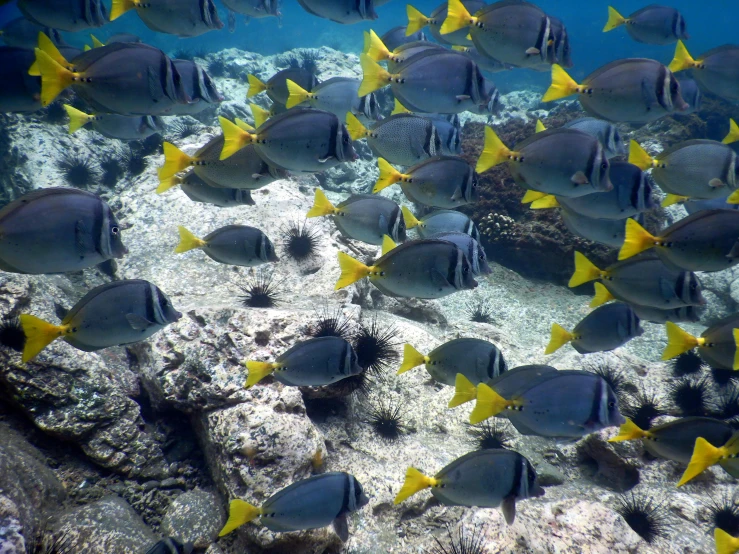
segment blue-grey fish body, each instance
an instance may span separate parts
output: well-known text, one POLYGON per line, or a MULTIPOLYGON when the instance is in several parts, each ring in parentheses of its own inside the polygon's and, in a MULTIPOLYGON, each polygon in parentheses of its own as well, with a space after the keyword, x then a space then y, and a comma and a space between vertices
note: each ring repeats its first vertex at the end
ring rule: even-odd
POLYGON ((498 60, 482 54, 473 46, 471 46, 462 51, 467 55, 477 64, 481 71, 489 73, 496 73, 510 70, 515 68, 512 65, 503 63, 498 60))
POLYGON ((64 340, 76 348, 85 351, 93 351, 117 345, 128 344, 144 340, 168 325, 177 321, 182 316, 173 307, 167 296, 156 286, 146 280, 121 280, 97 287, 88 292, 66 315, 61 324, 71 326, 70 332, 64 335, 64 340))
POLYGON ((469 235, 480 243, 480 234, 474 222, 466 214, 453 210, 435 210, 435 211, 421 218, 420 223, 416 228, 418 233, 421 238, 426 238, 438 233, 445 232, 461 232, 469 235))
POLYGON ((427 119, 418 115, 402 113, 391 116, 379 122, 370 129, 367 138, 367 143, 375 155, 384 158, 392 164, 411 166, 423 160, 440 154, 442 149, 441 139, 434 123, 427 119))
POLYGON ((500 106, 500 94, 497 88, 493 82, 487 79, 484 79, 483 94, 479 104, 470 109, 470 112, 481 115, 492 115, 499 112, 500 106))
POLYGON ((698 84, 694 79, 680 78, 679 81, 681 95, 689 107, 681 114, 687 115, 696 112, 701 109, 702 97, 702 93, 698 84))
POLYGON ((415 55, 421 52, 431 50, 445 50, 446 48, 442 45, 427 41, 417 41, 403 44, 396 49, 392 51, 392 58, 387 60, 388 71, 393 72, 397 69, 398 65, 415 55))
POLYGON ((703 340, 704 344, 698 346, 697 351, 703 360, 713 368, 726 369, 733 369, 734 361, 737 348, 736 341, 734 338, 734 329, 739 328, 739 314, 734 313, 720 320, 702 332, 700 336, 703 340))
POLYGON ((201 249, 211 258, 220 263, 250 267, 261 265, 265 263, 278 261, 273 244, 261 230, 253 227, 241 225, 228 225, 213 231, 203 238, 204 244, 201 249))
POLYGON ((34 50, 8 46, 0 46, 0 81, 4 84, 0 88, 0 112, 15 113, 33 112, 41 109, 42 105, 40 100, 41 88, 41 77, 27 75, 28 71, 35 59, 34 50))
POLYGON ((473 275, 483 275, 492 273, 492 270, 488 264, 486 254, 484 248, 478 241, 468 234, 455 231, 450 232, 445 232, 437 233, 428 237, 429 239, 444 240, 454 243, 464 252, 472 267, 473 275))
POLYGON ((360 22, 364 20, 374 20, 378 17, 375 11, 373 0, 298 0, 298 2, 304 10, 313 15, 343 24, 351 24, 360 22))
POLYGON ((506 520, 510 525, 515 520, 516 501, 545 495, 544 491, 538 483, 535 469, 525 457, 514 451, 503 449, 487 449, 471 452, 453 461, 437 473, 434 478, 437 482, 431 489, 433 496, 442 504, 456 506, 493 507, 501 506, 506 520))
POLYGON ((136 35, 129 33, 115 33, 108 38, 104 43, 109 44, 118 42, 131 43, 138 43, 142 42, 140 37, 136 35))
POLYGON ((674 323, 683 322, 699 322, 702 308, 698 306, 686 306, 665 310, 648 306, 641 306, 634 304, 630 305, 640 320, 659 324, 663 324, 669 321, 674 323))
POLYGON ((457 373, 461 373, 474 384, 483 383, 489 384, 492 380, 507 371, 507 364, 499 348, 492 343, 484 340, 472 338, 458 338, 445 343, 431 351, 427 356, 425 367, 434 380, 454 387, 457 373))
POLYGON ((389 30, 382 35, 381 40, 390 51, 394 51, 401 45, 412 42, 427 41, 426 37, 423 31, 418 31, 408 36, 406 34, 406 26, 397 26, 389 30))
POLYGON ((280 0, 224 0, 223 3, 228 9, 247 16, 256 18, 273 17, 281 18, 282 14, 280 10, 281 6, 280 0))
POLYGON ((370 244, 381 245, 385 234, 396 242, 406 241, 406 228, 400 207, 394 202, 388 198, 376 195, 353 195, 337 205, 338 213, 331 217, 335 225, 344 236, 370 244))
POLYGON ((459 116, 456 114, 447 115, 441 114, 424 114, 424 117, 431 119, 439 135, 441 142, 441 150, 440 154, 447 156, 457 156, 461 154, 461 126, 459 116))
POLYGON ((621 220, 655 208, 656 204, 652 198, 652 189, 648 175, 633 164, 618 161, 610 162, 609 177, 614 189, 606 192, 600 192, 574 198, 558 197, 558 202, 570 210, 590 218, 614 220, 621 220))
POLYGON ((174 105, 167 111, 167 115, 189 115, 199 113, 211 104, 217 104, 221 102, 225 99, 217 90, 211 78, 204 69, 193 61, 174 59, 172 61, 179 74, 185 93, 191 100, 187 103, 179 103, 174 105))
POLYGON ((719 447, 724 445, 732 435, 735 430, 727 422, 707 417, 685 417, 662 424, 654 426, 645 431, 646 436, 642 437, 642 442, 646 450, 654 456, 684 464, 688 464, 692 456, 696 439, 702 437, 714 446, 719 447))
POLYGON ((361 114, 370 119, 377 114, 368 109, 372 104, 371 100, 367 97, 374 96, 374 92, 360 98, 357 94, 362 80, 346 77, 333 77, 322 82, 310 91, 311 96, 307 103, 314 108, 334 113, 343 122, 347 113, 361 114), (362 108, 370 112, 365 114, 362 108))
POLYGON ((683 205, 689 215, 701 210, 720 209, 731 209, 735 210, 739 209, 739 204, 729 204, 726 198, 720 196, 719 198, 700 200, 691 199, 684 202, 683 205))
MULTIPOLYGON (((431 34, 436 41, 443 45, 470 46, 473 44, 469 37, 470 33, 470 28, 465 28, 446 34, 441 34, 441 27, 447 18, 448 10, 448 2, 444 2, 430 13, 427 24, 431 34)), ((485 2, 481 0, 462 0, 462 3, 470 14, 474 14, 485 6, 485 2)))
POLYGON ((0 31, 0 38, 5 45, 20 48, 24 48, 32 50, 38 46, 38 37, 40 31, 46 34, 56 46, 64 42, 63 41, 58 31, 55 29, 36 24, 24 17, 19 17, 5 24, 0 31))
POLYGON ((739 46, 732 44, 727 44, 710 50, 695 59, 701 61, 692 71, 692 77, 707 91, 730 100, 739 100, 739 46))
POLYGON ((181 190, 194 202, 205 203, 221 207, 229 207, 255 204, 249 189, 216 187, 209 184, 196 175, 194 172, 190 172, 184 177, 180 183, 181 190))
POLYGON ((17 7, 27 19, 42 26, 72 32, 81 31, 96 27, 100 27, 108 23, 108 13, 104 2, 100 0, 18 0, 17 7))
POLYGON ((401 183, 401 187, 406 197, 410 200, 427 206, 450 209, 476 202, 478 198, 478 175, 466 160, 460 157, 452 156, 438 156, 423 161, 405 171, 406 178, 401 183))
POLYGON ((318 85, 318 81, 314 74, 306 69, 300 67, 296 68, 291 67, 280 71, 275 74, 265 82, 267 94, 272 101, 280 104, 285 105, 289 96, 286 81, 291 80, 302 87, 304 89, 309 91, 314 89, 318 85))
POLYGON ((663 45, 674 43, 678 40, 684 40, 689 38, 686 28, 685 20, 680 12, 672 7, 656 5, 650 5, 633 13, 626 18, 625 27, 630 36, 636 41, 641 43, 663 45))
POLYGON ((212 30, 219 30, 224 26, 218 15, 217 9, 212 0, 150 0, 149 2, 136 4, 134 8, 145 25, 153 31, 184 37, 196 37, 212 30))
POLYGON ((320 172, 346 161, 354 161, 357 156, 353 147, 351 138, 342 121, 333 113, 316 109, 296 107, 269 119, 258 128, 259 143, 255 145, 256 151, 270 165, 284 169, 299 172, 320 172))
MULTIPOLYGON (((546 365, 526 365, 513 368, 501 374, 495 379, 487 384, 496 391, 502 397, 508 399, 513 398, 540 380, 558 371, 556 368, 546 365)), ((504 416, 508 412, 504 412, 498 415, 504 416)))
POLYGON ((602 144, 609 159, 618 156, 624 156, 628 154, 626 146, 616 126, 609 122, 595 117, 583 117, 568 122, 562 127, 577 129, 596 137, 602 144))
POLYGON ((146 551, 146 554, 191 554, 193 547, 192 543, 181 544, 178 540, 168 537, 159 541, 146 551))
POLYGON ((321 337, 299 342, 278 357, 275 362, 276 366, 273 375, 276 380, 286 385, 293 386, 319 386, 331 384, 351 376, 359 374, 363 371, 357 362, 357 356, 351 344, 342 338, 338 337, 321 337))
POLYGON ((572 332, 574 337, 571 343, 575 350, 582 354, 597 352, 603 352, 613 350, 621 346, 633 338, 642 334, 643 330, 640 326, 638 318, 631 307, 624 303, 617 302, 600 306, 591 312, 576 325, 572 332))
MULTIPOLYGON (((624 244, 626 221, 620 220, 593 218, 583 215, 570 209, 562 204, 560 214, 565 224, 569 231, 576 235, 591 241, 597 242, 615 248, 619 248, 624 244)), ((643 214, 639 213, 635 218, 639 223, 643 222, 643 214)))
POLYGON ((77 271, 94 266, 114 258, 120 258, 128 252, 121 242, 121 229, 109 206, 95 194, 71 188, 48 188, 34 191, 15 200, 0 210, 0 270, 18 273, 41 274, 77 271))
POLYGON ((617 396, 605 380, 597 374, 585 371, 563 370, 538 378, 531 387, 517 394, 515 398, 517 405, 515 409, 506 411, 509 420, 516 429, 523 434, 557 438, 579 438, 608 427, 621 425, 625 420, 619 411, 617 396))
POLYGON ((109 138, 113 138, 127 141, 142 140, 156 133, 161 132, 164 128, 163 120, 157 116, 128 116, 102 113, 94 115, 90 126, 96 131, 109 138))
POLYGON ((550 15, 549 17, 550 23, 550 36, 549 45, 547 49, 547 63, 550 64, 556 63, 566 68, 572 67, 573 63, 571 57, 571 49, 567 29, 561 20, 550 15))
POLYGON ((361 485, 353 475, 342 472, 330 472, 317 475, 295 482, 270 497, 261 507, 262 515, 261 522, 270 530, 280 532, 319 528, 332 524, 340 538, 344 541, 348 540, 347 515, 358 510, 370 501, 364 493, 361 485))

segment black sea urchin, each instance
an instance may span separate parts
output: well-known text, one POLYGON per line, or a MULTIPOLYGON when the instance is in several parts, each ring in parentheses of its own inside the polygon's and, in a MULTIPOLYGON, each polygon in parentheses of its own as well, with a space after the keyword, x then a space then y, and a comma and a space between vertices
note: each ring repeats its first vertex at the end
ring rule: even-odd
POLYGON ((81 188, 88 187, 94 183, 100 176, 99 166, 89 158, 75 153, 66 152, 61 159, 57 161, 56 165, 58 169, 62 174, 65 181, 71 186, 81 188))
POLYGON ((243 294, 239 296, 242 305, 249 308, 271 308, 281 303, 282 299, 281 295, 282 291, 280 287, 281 281, 275 281, 272 272, 258 271, 255 275, 247 276, 244 280, 244 284, 237 284, 243 294))
POLYGON ((176 140, 181 140, 197 134, 200 132, 200 125, 188 120, 181 120, 173 123, 170 127, 171 137, 176 140))
POLYGON ((332 311, 325 307, 316 321, 311 327, 308 333, 312 338, 327 337, 338 337, 350 341, 353 336, 351 319, 344 315, 339 307, 332 311))
POLYGON ((443 542, 435 536, 434 539, 436 546, 431 549, 427 554, 485 554, 486 550, 484 546, 485 539, 484 532, 484 528, 475 525, 469 534, 462 525, 455 537, 451 524, 447 524, 446 527, 448 541, 443 542))
POLYGON ((623 415, 630 419, 643 430, 648 430, 652 425, 653 420, 668 413, 665 408, 660 402, 657 397, 656 393, 642 390, 635 395, 628 397, 622 410, 623 415))
POLYGON ((512 439, 512 434, 505 429, 504 425, 494 420, 487 420, 479 424, 470 427, 469 432, 471 436, 471 442, 478 450, 493 449, 506 449, 510 448, 510 442, 512 439))
POLYGON ((122 159, 123 166, 125 167, 127 173, 131 176, 138 176, 146 170, 148 164, 144 154, 139 150, 129 146, 129 150, 123 154, 122 159))
POLYGON ((711 405, 713 401, 709 383, 706 378, 694 379, 685 377, 670 386, 670 398, 672 402, 676 407, 680 415, 685 416, 705 416, 709 414, 711 405))
POLYGON ((672 371, 675 376, 680 377, 700 372, 707 368, 707 364, 702 359, 695 351, 691 350, 682 354, 671 360, 670 364, 672 371))
POLYGON ((651 544, 659 538, 665 538, 670 527, 667 518, 666 511, 663 504, 656 501, 652 496, 631 494, 630 496, 624 495, 618 498, 619 505, 616 510, 626 522, 642 539, 651 544))
POLYGON ((355 334, 352 341, 358 360, 358 365, 374 376, 381 377, 383 372, 397 362, 400 356, 397 349, 401 343, 396 340, 398 330, 393 324, 383 328, 374 316, 369 322, 361 322, 358 330, 355 334))
POLYGON ((7 318, 7 317, 0 320, 0 346, 9 349, 19 352, 23 350, 26 341, 26 337, 18 318, 13 317, 7 318))
POLYGON ((288 257, 300 262, 316 257, 320 243, 320 232, 314 225, 307 222, 293 221, 283 231, 282 244, 288 257))
POLYGON ((586 366, 586 369, 598 375, 604 379, 619 399, 631 388, 633 391, 633 386, 627 379, 623 371, 613 367, 603 360, 586 366))
POLYGON ((711 374, 714 381, 717 385, 721 386, 725 386, 733 380, 739 379, 739 371, 735 371, 731 369, 711 368, 711 374))
POLYGON ((715 408, 713 416, 719 419, 728 420, 731 425, 739 422, 739 388, 733 385, 730 389, 721 394, 715 402, 715 408))
POLYGON ((717 498, 713 497, 705 504, 708 510, 709 516, 713 526, 719 528, 733 536, 739 535, 739 506, 733 503, 731 497, 727 495, 721 498, 717 498))
POLYGON ((66 123, 68 116, 66 111, 63 106, 63 102, 59 101, 55 101, 47 106, 43 112, 46 122, 53 124, 59 124, 66 123))
POLYGON ((480 323, 491 324, 493 321, 493 311, 491 305, 482 296, 476 296, 465 304, 464 311, 469 321, 480 323))
POLYGON ((124 173, 124 171, 120 159, 112 155, 105 155, 100 162, 100 166, 102 173, 101 183, 106 187, 110 188, 114 188, 124 173))
POLYGON ((216 58, 207 64, 207 73, 212 77, 220 78, 226 76, 227 70, 226 66, 223 60, 219 58, 216 58))
POLYGON ((378 435, 387 440, 394 440, 398 439, 406 427, 404 423, 404 416, 401 404, 385 403, 381 401, 369 409, 368 416, 368 421, 378 435))

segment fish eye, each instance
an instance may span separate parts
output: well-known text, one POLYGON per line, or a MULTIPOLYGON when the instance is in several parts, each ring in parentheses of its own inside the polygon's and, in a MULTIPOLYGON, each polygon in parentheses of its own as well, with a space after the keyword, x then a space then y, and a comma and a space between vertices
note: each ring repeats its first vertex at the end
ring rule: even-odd
POLYGON ((114 235, 118 235, 120 231, 119 227, 117 226, 113 226, 111 229, 111 233, 114 235))
POLYGON ((672 92, 677 92, 679 84, 678 86, 678 82, 673 80, 671 83, 671 87, 670 87, 672 92))
POLYGON ((467 274, 468 272, 469 274, 469 267, 465 266, 463 269, 463 273, 467 274))
POLYGON ((601 165, 601 168, 604 170, 608 169, 609 165, 607 162, 603 162, 601 165))
POLYGON ((611 401, 608 403, 608 407, 611 409, 615 408, 615 403, 614 401, 611 401))

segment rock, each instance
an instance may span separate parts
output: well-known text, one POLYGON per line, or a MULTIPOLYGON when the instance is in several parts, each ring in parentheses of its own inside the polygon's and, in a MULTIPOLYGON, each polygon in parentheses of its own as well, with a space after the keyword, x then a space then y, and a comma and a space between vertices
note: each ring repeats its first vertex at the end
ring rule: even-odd
POLYGON ((161 523, 161 531, 164 535, 176 538, 182 543, 189 542, 193 543, 196 548, 205 548, 217 539, 218 533, 225 522, 226 515, 223 509, 223 503, 217 495, 203 490, 198 489, 184 493, 177 497, 168 508, 161 523))
POLYGON ((578 443, 577 448, 582 470, 586 475, 600 486, 620 492, 628 491, 639 483, 639 471, 634 465, 623 459, 617 454, 612 444, 606 442, 601 433, 593 433, 578 443))
MULTIPOLYGON (((23 524, 21 521, 21 516, 16 505, 10 498, 0 495, 0 554, 23 554, 27 551, 26 546, 26 540, 23 534, 23 524)), ((29 547, 31 542, 29 539, 29 547)))

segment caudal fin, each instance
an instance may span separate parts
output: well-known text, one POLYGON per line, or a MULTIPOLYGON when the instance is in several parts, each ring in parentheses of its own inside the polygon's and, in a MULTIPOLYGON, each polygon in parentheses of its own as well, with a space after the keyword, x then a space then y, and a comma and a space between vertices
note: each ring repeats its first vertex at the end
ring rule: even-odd
POLYGON ((632 139, 629 145, 629 151, 628 162, 644 170, 654 167, 655 161, 638 142, 632 139))
POLYGON ((448 408, 454 408, 477 398, 477 388, 467 377, 460 373, 458 373, 455 378, 455 394, 448 404, 448 408))
POLYGON ((163 142, 164 160, 164 164, 158 171, 158 175, 161 180, 167 179, 190 166, 194 159, 194 158, 188 155, 170 142, 163 142))
POLYGON ((568 284, 570 288, 575 287, 590 281, 598 279, 605 275, 605 273, 592 263, 585 255, 578 251, 576 251, 574 256, 575 270, 568 284))
POLYGON ((620 426, 618 435, 608 440, 608 442, 619 442, 639 439, 648 436, 648 432, 643 430, 630 419, 626 418, 626 422, 620 426))
POLYGON ((603 29, 603 32, 608 32, 626 23, 626 19, 616 10, 612 6, 608 6, 608 19, 603 29))
POLYGON ((594 284, 595 294, 588 307, 594 308, 598 307, 612 300, 615 300, 615 298, 610 292, 603 284, 598 282, 594 284))
POLYGON ((36 59, 36 66, 41 77, 41 102, 42 106, 47 106, 65 89, 71 85, 78 74, 71 71, 62 66, 54 60, 45 52, 37 48, 35 49, 36 59))
POLYGON ((682 329, 673 322, 666 322, 667 344, 662 355, 663 360, 671 359, 700 345, 701 341, 699 338, 695 337, 682 329))
POLYGON ((219 533, 220 538, 230 533, 239 527, 255 519, 261 515, 261 509, 237 498, 231 501, 229 508, 229 516, 227 522, 219 533))
POLYGON ((477 424, 504 411, 512 402, 502 397, 494 389, 483 383, 477 385, 477 400, 474 408, 470 415, 469 420, 470 424, 477 424))
POLYGON ((545 354, 551 354, 553 353, 566 344, 574 339, 574 335, 566 330, 558 324, 554 323, 551 329, 551 338, 545 350, 545 354))
POLYGON ((161 194, 174 187, 182 183, 183 178, 179 176, 174 175, 165 179, 161 179, 159 184, 155 192, 158 194, 161 194))
POLYGON ((390 84, 392 76, 389 72, 382 68, 379 64, 366 54, 360 54, 360 62, 363 74, 362 81, 358 91, 358 97, 365 96, 390 84))
POLYGON ((405 205, 401 209, 406 228, 411 229, 418 226, 421 222, 414 215, 405 205))
POLYGON ((368 34, 367 42, 365 52, 370 58, 377 62, 390 59, 393 57, 392 53, 386 46, 377 34, 371 29, 368 34))
POLYGON ((174 253, 183 253, 193 249, 202 247, 207 243, 195 235, 183 226, 179 226, 178 230, 180 238, 180 242, 175 249, 174 253))
POLYGON ((699 437, 696 440, 690 461, 686 469, 677 485, 679 487, 685 484, 700 474, 713 465, 717 464, 725 454, 723 447, 716 447, 710 444, 706 439, 699 437))
POLYGON ((739 127, 733 118, 730 118, 730 128, 729 132, 721 142, 725 144, 730 144, 739 140, 739 127))
POLYGON ((476 18, 473 17, 462 3, 461 0, 449 0, 448 3, 447 16, 440 29, 440 34, 448 34, 472 25, 476 22, 476 18))
POLYGON ((22 314, 20 317, 20 323, 26 338, 21 361, 26 362, 32 359, 37 355, 53 341, 63 335, 67 328, 66 326, 58 326, 45 321, 35 316, 28 314, 22 314))
POLYGON ((290 79, 286 79, 286 83, 289 95, 285 106, 289 109, 303 103, 308 101, 312 98, 312 94, 290 79))
POLYGON ((373 269, 343 252, 338 252, 338 260, 341 271, 341 275, 335 286, 335 290, 338 290, 354 283, 368 276, 373 269))
MULTIPOLYGON (((39 32, 38 39, 37 48, 44 52, 53 60, 63 67, 70 69, 70 63, 66 60, 52 40, 43 32, 39 32)), ((34 61, 33 65, 28 69, 28 74, 32 76, 40 76, 41 74, 38 66, 38 62, 34 61)))
POLYGON ((510 149, 505 145, 492 128, 485 126, 485 137, 483 150, 476 164, 476 172, 481 173, 505 161, 512 153, 510 149))
POLYGON ((276 368, 279 367, 279 364, 271 362, 247 361, 245 364, 249 372, 245 386, 246 390, 269 375, 273 373, 276 368))
POLYGON ((672 72, 677 72, 693 68, 696 64, 696 62, 689 53, 682 40, 678 40, 673 58, 668 67, 672 72))
POLYGON ((64 108, 70 119, 68 134, 72 134, 74 133, 89 122, 93 120, 93 116, 85 113, 67 104, 64 104, 64 108))
POLYGON ((688 196, 679 195, 668 193, 660 204, 662 208, 689 200, 688 196))
POLYGON ((402 113, 411 113, 411 111, 409 110, 404 106, 402 104, 397 98, 395 98, 394 103, 394 108, 392 112, 391 111, 391 115, 394 115, 402 113))
POLYGON ((560 204, 556 197, 556 196, 547 194, 542 197, 535 200, 530 203, 530 208, 535 210, 540 209, 551 209, 560 207, 560 204))
POLYGON ((379 177, 374 187, 372 192, 376 193, 406 178, 406 175, 398 171, 388 162, 383 157, 378 157, 379 177))
POLYGON ((624 243, 619 252, 618 259, 625 260, 653 247, 659 238, 653 236, 641 226, 638 222, 630 218, 626 220, 625 231, 625 238, 624 243))
POLYGON ((243 130, 238 126, 220 115, 219 120, 224 137, 224 145, 219 159, 223 160, 229 157, 255 140, 256 136, 248 132, 243 130))
POLYGON ((112 0, 112 5, 110 15, 110 21, 113 21, 128 11, 135 8, 135 4, 134 0, 112 0))
POLYGON ((424 363, 427 361, 426 356, 418 351, 410 344, 406 343, 404 346, 403 360, 396 374, 399 375, 424 363))
POLYGON ((368 136, 368 131, 355 115, 350 112, 348 112, 346 116, 346 126, 352 140, 358 140, 367 136, 368 136))
POLYGON ((410 4, 409 3, 406 7, 408 22, 406 29, 406 36, 409 36, 419 31, 427 25, 429 20, 426 16, 410 4))
MULTIPOLYGON (((254 124, 257 129, 264 124, 266 120, 270 117, 269 111, 253 103, 250 103, 250 107, 254 120, 254 124)), ((253 131, 243 126, 243 124, 236 120, 236 125, 241 129, 250 133, 253 131)))
POLYGON ((539 133, 545 131, 546 129, 545 124, 544 126, 543 122, 539 119, 538 118, 535 127, 535 133, 539 133))
POLYGON ((531 203, 535 201, 549 196, 548 194, 543 192, 532 190, 527 190, 524 196, 521 201, 522 204, 531 203))
POLYGON ((716 547, 716 554, 734 554, 739 551, 739 538, 734 537, 722 529, 717 527, 714 531, 714 536, 716 547))
POLYGON ((567 73, 563 67, 557 64, 553 64, 551 76, 552 82, 550 86, 545 93, 542 99, 543 103, 564 98, 572 95, 579 91, 580 85, 567 73))
POLYGON ((330 215, 335 213, 336 209, 328 199, 323 191, 317 188, 315 191, 314 199, 314 203, 311 209, 307 212, 306 217, 311 218, 330 215))
POLYGON ((267 90, 267 85, 262 81, 254 75, 250 74, 247 77, 249 88, 247 94, 247 98, 250 98, 262 92, 267 90))
POLYGON ((404 484, 394 500, 394 504, 398 504, 413 495, 436 484, 436 480, 423 474, 418 470, 410 466, 407 470, 404 484))

